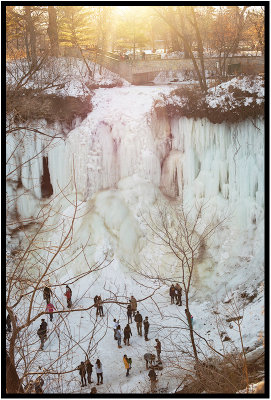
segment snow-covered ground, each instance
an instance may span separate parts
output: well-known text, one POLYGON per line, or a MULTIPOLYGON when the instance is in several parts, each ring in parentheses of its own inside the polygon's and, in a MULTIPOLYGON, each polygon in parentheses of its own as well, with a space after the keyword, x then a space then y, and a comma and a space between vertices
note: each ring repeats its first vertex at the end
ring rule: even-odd
MULTIPOLYGON (((189 355, 191 351, 183 306, 170 305, 169 286, 162 281, 150 279, 145 275, 155 275, 157 269, 165 277, 178 281, 181 276, 177 260, 158 244, 145 223, 149 215, 155 215, 159 202, 169 205, 177 201, 175 197, 182 194, 186 204, 208 200, 211 211, 202 217, 205 223, 214 211, 218 217, 227 214, 226 223, 208 240, 206 256, 197 265, 190 301, 190 310, 194 318, 194 330, 204 337, 220 352, 229 352, 233 345, 240 349, 240 339, 234 323, 225 321, 232 316, 231 307, 235 300, 240 309, 244 345, 251 348, 261 344, 260 336, 263 331, 264 210, 263 197, 263 121, 259 119, 253 124, 249 121, 231 126, 226 124, 215 125, 203 120, 193 121, 186 118, 171 120, 154 112, 154 104, 168 96, 172 87, 128 87, 96 90, 92 99, 93 111, 70 132, 66 140, 59 139, 43 152, 48 156, 51 181, 56 199, 50 201, 51 217, 47 222, 54 229, 42 234, 38 241, 56 246, 70 226, 77 192, 80 204, 74 225, 72 241, 51 265, 50 285, 70 283, 76 276, 107 257, 109 265, 71 284, 73 292, 73 307, 78 309, 91 307, 95 294, 101 295, 105 302, 104 306, 105 316, 95 319, 95 310, 78 311, 67 314, 55 314, 53 323, 48 321, 50 335, 43 352, 38 352, 39 344, 36 333, 40 320, 34 321, 27 334, 34 339, 29 348, 37 352, 32 371, 41 366, 45 369, 67 371, 74 369, 85 357, 87 351, 93 364, 98 357, 103 364, 104 384, 98 387, 98 393, 148 393, 150 384, 142 355, 147 352, 154 352, 155 338, 159 338, 162 344, 162 359, 164 368, 159 374, 158 389, 167 388, 168 393, 175 391, 186 372, 179 366, 193 369, 189 355), (113 318, 119 319, 123 330, 127 321, 126 306, 112 303, 113 299, 126 303, 132 294, 139 300, 138 309, 144 318, 148 315, 150 324, 149 342, 138 336, 133 321, 131 345, 118 349, 113 336, 113 318), (130 377, 126 377, 122 358, 125 353, 133 360, 130 377), (63 354, 71 344, 77 342, 74 349, 50 366, 56 354, 63 354), (228 336, 230 340, 222 342, 217 328, 223 331, 222 339, 228 336), (245 299, 255 293, 255 298, 250 303, 245 299), (69 181, 74 169, 74 181, 69 181), (95 335, 89 344, 95 326, 95 335), (65 197, 60 193, 65 187, 65 197)), ((47 200, 40 200, 39 183, 42 173, 42 155, 23 170, 23 184, 28 190, 29 198, 22 200, 17 209, 21 218, 38 216, 38 203, 46 204, 47 200), (33 211, 29 210, 30 199, 36 202, 33 211)), ((78 370, 60 376, 58 380, 45 372, 45 392, 89 393, 90 388, 80 388, 78 370)), ((28 137, 24 157, 31 157, 39 147, 45 146, 46 139, 35 138, 32 146, 28 137)), ((57 310, 64 310, 66 306, 62 288, 57 287, 54 291, 53 302, 57 310)), ((200 357, 212 355, 203 341, 196 337, 200 357)), ((35 313, 45 309, 41 291, 34 304, 35 313)), ((24 322, 26 302, 17 310, 19 321, 24 322)), ((10 165, 22 162, 18 152, 11 157, 10 165)), ((51 254, 41 249, 42 255, 50 259, 51 254)), ((16 144, 10 143, 8 157, 16 144)), ((29 264, 36 265, 36 259, 29 258, 29 264)), ((78 93, 79 89, 74 87, 70 93, 78 93)), ((54 130, 45 124, 42 129, 54 130)), ((18 177, 15 172, 13 178, 14 183, 18 177)))
MULTIPOLYGON (((83 60, 78 58, 73 58, 61 57, 59 58, 50 58, 43 63, 38 71, 32 75, 30 79, 21 80, 25 89, 41 89, 46 87, 49 83, 50 87, 42 92, 49 94, 54 94, 58 96, 75 96, 73 97, 85 96, 91 93, 91 85, 106 86, 126 86, 130 84, 118 75, 110 71, 105 68, 101 67, 89 60, 86 60, 88 64, 89 70, 83 60), (89 69, 93 73, 90 77, 89 69)), ((26 60, 17 60, 17 61, 7 63, 7 83, 11 88, 15 88, 18 83, 29 70, 30 66, 26 60)))

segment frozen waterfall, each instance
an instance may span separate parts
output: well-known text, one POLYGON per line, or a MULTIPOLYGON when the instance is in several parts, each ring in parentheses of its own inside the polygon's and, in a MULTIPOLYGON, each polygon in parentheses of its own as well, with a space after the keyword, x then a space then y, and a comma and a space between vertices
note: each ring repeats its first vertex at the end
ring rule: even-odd
MULTIPOLYGON (((96 91, 93 99, 94 109, 81 124, 71 131, 65 139, 52 139, 27 130, 8 137, 7 152, 8 191, 15 197, 16 183, 27 190, 28 195, 16 203, 18 214, 23 218, 30 217, 31 212, 28 206, 30 198, 38 204, 37 200, 42 198, 41 188, 43 172, 42 158, 47 156, 51 184, 55 196, 62 190, 69 194, 75 190, 81 194, 85 200, 90 199, 99 190, 116 188, 120 180, 135 174, 158 187, 168 196, 173 197, 182 195, 189 200, 204 198, 209 199, 217 199, 226 206, 231 206, 237 210, 243 226, 257 221, 263 209, 264 189, 263 177, 264 161, 264 126, 262 120, 252 121, 247 120, 238 124, 213 124, 206 120, 196 120, 184 118, 169 120, 166 113, 155 112, 154 101, 160 97, 159 90, 167 94, 170 88, 144 87, 130 87, 128 88, 100 89, 96 91)), ((43 120, 40 129, 52 136, 58 132, 58 126, 48 126, 43 120)))

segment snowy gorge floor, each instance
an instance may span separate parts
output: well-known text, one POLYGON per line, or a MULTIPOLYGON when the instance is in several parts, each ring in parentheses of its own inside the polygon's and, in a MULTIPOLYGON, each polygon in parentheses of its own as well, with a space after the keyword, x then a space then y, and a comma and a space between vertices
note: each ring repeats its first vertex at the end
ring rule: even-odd
MULTIPOLYGON (((88 269, 85 257, 90 265, 101 262, 107 253, 110 264, 70 285, 73 292, 73 307, 79 311, 63 314, 54 314, 53 323, 46 314, 49 336, 42 351, 38 351, 40 343, 36 333, 41 320, 35 320, 28 332, 30 340, 29 350, 38 353, 33 363, 33 372, 40 368, 65 371, 74 370, 85 358, 85 351, 89 352, 89 358, 93 365, 99 357, 103 366, 104 384, 97 387, 98 393, 149 393, 150 385, 143 357, 144 353, 151 352, 155 354, 155 337, 161 341, 163 370, 158 372, 158 390, 174 393, 187 372, 179 367, 194 371, 189 354, 191 349, 184 308, 170 304, 169 287, 141 276, 138 262, 144 274, 146 266, 142 260, 164 264, 164 273, 176 281, 180 273, 176 265, 164 255, 162 251, 146 240, 147 233, 142 217, 154 209, 157 197, 163 197, 159 190, 160 174, 156 171, 159 160, 152 150, 156 142, 148 134, 150 115, 154 101, 160 99, 162 93, 167 96, 174 87, 161 86, 147 87, 126 86, 121 88, 97 89, 92 99, 93 111, 68 136, 75 162, 75 174, 81 203, 79 212, 81 216, 75 223, 73 242, 64 255, 56 259, 51 268, 59 268, 69 260, 73 260, 65 270, 50 277, 50 284, 70 283, 74 277, 88 269), (148 316, 150 324, 149 341, 137 335, 135 322, 131 323, 132 335, 129 345, 119 350, 113 336, 113 318, 119 319, 122 331, 127 323, 126 306, 111 303, 114 298, 121 302, 127 302, 132 294, 139 301, 138 309, 144 318, 148 316), (109 144, 105 155, 100 148, 108 143, 109 134, 113 137, 116 143, 122 143, 118 161, 118 171, 111 170, 114 145, 109 144), (84 312, 79 309, 90 307, 96 294, 101 296, 104 301, 104 317, 95 316, 95 308, 84 312), (133 360, 130 376, 126 378, 123 358, 124 353, 133 360), (85 250, 85 254, 73 259, 81 245, 86 245, 90 234, 92 242, 85 250), (98 169, 102 168, 101 178, 89 182, 98 169), (66 356, 57 358, 71 346, 75 346, 66 356), (101 141, 94 142, 100 131, 101 141), (134 248, 138 254, 133 258, 134 248), (95 333, 89 344, 93 329, 95 333)), ((263 221, 260 217, 257 227, 235 228, 232 221, 211 241, 208 256, 212 261, 210 265, 206 262, 198 272, 195 287, 191 292, 190 310, 194 318, 194 330, 204 337, 219 351, 231 351, 233 343, 240 350, 240 339, 234 324, 226 321, 230 316, 229 300, 237 297, 243 318, 242 327, 244 346, 252 348, 260 346, 264 323, 263 248, 263 221), (250 303, 246 299, 252 295, 256 296, 250 303), (218 332, 218 325, 223 334, 222 339, 218 332), (227 335, 231 340, 222 342, 227 335)), ((95 383, 81 389, 79 371, 68 372, 57 377, 45 373, 44 393, 89 393, 91 387, 97 383, 95 369, 92 376, 95 383)), ((61 202, 61 215, 56 215, 53 220, 56 225, 63 220, 67 225, 74 208, 68 203, 67 198, 52 204, 58 207, 61 202)), ((57 310, 66 309, 64 287, 53 289, 53 303, 57 310)), ((46 241, 59 243, 63 231, 57 230, 42 238, 46 241)), ((45 309, 45 303, 41 290, 34 305, 35 314, 45 309)), ((200 345, 200 357, 212 355, 206 345, 196 337, 196 343, 200 345)), ((215 196, 212 204, 222 211, 225 206, 225 200, 215 196)), ((18 320, 24 322, 25 304, 18 309, 18 320)), ((50 161, 53 175, 59 168, 50 161)), ((70 199, 74 201, 74 193, 69 193, 70 199)))

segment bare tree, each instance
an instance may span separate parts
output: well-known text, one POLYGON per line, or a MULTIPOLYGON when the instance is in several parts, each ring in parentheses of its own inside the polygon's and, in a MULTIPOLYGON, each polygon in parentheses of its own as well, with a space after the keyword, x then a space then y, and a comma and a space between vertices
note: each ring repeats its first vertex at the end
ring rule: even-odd
MULTIPOLYGON (((155 239, 152 240, 158 240, 158 244, 164 248, 166 254, 176 259, 178 267, 180 280, 184 289, 186 311, 187 315, 187 320, 194 357, 196 362, 198 361, 198 354, 195 342, 194 331, 189 308, 190 292, 195 280, 195 272, 197 265, 203 258, 206 251, 207 241, 215 232, 225 219, 218 219, 211 214, 209 221, 205 222, 208 209, 208 203, 201 202, 188 208, 181 201, 168 207, 163 204, 157 205, 155 214, 151 215, 147 218, 144 218, 146 224, 155 239)), ((165 282, 167 281, 172 282, 172 277, 161 278, 165 282)), ((156 279, 161 277, 158 275, 156 279)))

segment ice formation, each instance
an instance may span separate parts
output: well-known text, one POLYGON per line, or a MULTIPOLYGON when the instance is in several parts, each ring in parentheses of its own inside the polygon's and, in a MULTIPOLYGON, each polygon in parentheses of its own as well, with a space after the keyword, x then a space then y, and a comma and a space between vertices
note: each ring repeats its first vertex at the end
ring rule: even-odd
MULTIPOLYGON (((100 190, 116 188, 120 180, 135 174, 158 187, 167 195, 173 197, 183 195, 189 198, 217 198, 225 201, 225 206, 231 206, 239 210, 239 218, 244 227, 253 222, 256 223, 263 207, 264 191, 263 175, 264 155, 263 120, 253 122, 248 120, 238 124, 213 124, 205 120, 196 120, 184 118, 169 120, 165 114, 156 114, 152 107, 155 96, 159 98, 158 88, 131 88, 98 89, 93 99, 94 109, 80 125, 70 132, 67 138, 52 139, 26 130, 17 135, 8 136, 7 154, 8 160, 7 171, 9 183, 19 182, 37 199, 41 199, 42 158, 48 156, 50 179, 55 196, 64 189, 68 192, 76 191, 82 194, 85 200, 89 199, 100 190)), ((56 133, 55 127, 48 127, 43 120, 42 130, 52 135, 56 133)), ((22 203, 18 214, 24 215, 22 203)))
MULTIPOLYGON (((207 201, 218 217, 228 215, 228 231, 218 239, 216 243, 223 242, 226 250, 220 249, 221 254, 212 257, 222 259, 221 266, 228 256, 228 245, 233 253, 238 258, 243 241, 250 237, 251 242, 260 244, 258 250, 262 252, 262 228, 264 212, 264 124, 262 119, 234 124, 213 124, 204 119, 198 120, 183 118, 170 119, 162 109, 154 109, 154 103, 170 91, 169 87, 132 87, 97 89, 92 99, 93 111, 64 138, 58 125, 49 125, 44 121, 37 121, 30 126, 47 134, 37 134, 28 128, 8 137, 7 148, 7 183, 9 218, 19 217, 22 223, 28 223, 31 217, 42 217, 38 210, 48 204, 57 209, 55 219, 69 207, 68 198, 76 194, 85 205, 86 213, 76 220, 75 229, 83 245, 90 239, 95 248, 89 248, 89 262, 96 262, 102 252, 115 257, 124 265, 132 264, 137 265, 148 259, 151 246, 146 240, 142 216, 154 211, 156 202, 165 195, 169 202, 181 196, 186 204, 192 204, 203 200, 207 201), (49 176, 54 196, 43 198, 43 157, 48 157, 49 176)), ((213 263, 201 264, 197 277, 203 285, 213 263)), ((151 251, 153 260, 156 256, 157 265, 174 265, 159 252, 151 251)), ((82 271, 88 266, 83 257, 75 268, 82 271)), ((71 247, 65 258, 71 257, 75 249, 71 247)), ((255 256, 257 249, 251 245, 251 256, 255 256)), ((263 254, 258 266, 262 268, 263 254)), ((214 273, 219 274, 219 266, 214 273)))

